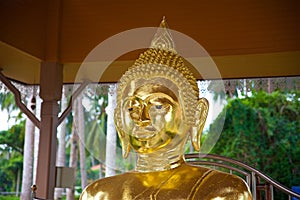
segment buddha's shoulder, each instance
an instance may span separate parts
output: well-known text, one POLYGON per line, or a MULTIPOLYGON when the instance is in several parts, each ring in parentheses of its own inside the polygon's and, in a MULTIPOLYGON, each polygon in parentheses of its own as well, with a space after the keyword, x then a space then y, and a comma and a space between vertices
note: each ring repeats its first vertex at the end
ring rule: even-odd
POLYGON ((117 175, 100 179, 97 180, 93 182, 86 186, 81 195, 80 199, 93 199, 100 195, 101 197, 97 199, 107 199, 102 197, 103 196, 104 194, 104 196, 117 188, 122 188, 122 186, 126 180, 129 180, 129 174, 127 173, 123 173, 125 174, 117 175))
POLYGON ((224 172, 208 168, 195 166, 191 166, 191 168, 194 172, 194 174, 197 178, 197 183, 194 185, 194 189, 197 190, 197 194, 195 193, 196 197, 198 195, 202 197, 205 196, 212 197, 210 198, 221 196, 227 197, 227 199, 238 199, 235 197, 242 197, 245 199, 251 199, 251 193, 247 184, 244 180, 238 176, 224 172), (205 187, 202 186, 205 185, 205 187))
POLYGON ((228 184, 237 185, 242 185, 242 186, 246 185, 246 182, 241 178, 239 176, 224 172, 217 170, 212 169, 210 168, 194 166, 189 166, 191 167, 189 171, 193 171, 196 176, 203 181, 204 181, 207 183, 212 182, 213 184, 220 183, 224 184, 225 182, 228 186, 228 184))
POLYGON ((89 184, 85 189, 85 190, 89 192, 91 191, 98 190, 101 188, 102 190, 106 188, 110 188, 113 186, 117 187, 118 186, 124 184, 124 182, 128 180, 128 179, 132 177, 133 176, 129 175, 133 173, 126 173, 122 174, 109 177, 102 178, 95 181, 89 184))

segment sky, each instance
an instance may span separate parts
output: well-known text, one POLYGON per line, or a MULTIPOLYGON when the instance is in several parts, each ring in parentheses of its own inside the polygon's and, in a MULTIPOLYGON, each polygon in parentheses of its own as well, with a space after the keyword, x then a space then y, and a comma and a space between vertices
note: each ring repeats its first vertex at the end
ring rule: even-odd
POLYGON ((0 111, 0 131, 4 130, 8 130, 7 129, 9 125, 7 122, 8 118, 8 115, 6 111, 0 111))
POLYGON ((0 131, 9 129, 15 122, 15 120, 14 119, 10 119, 9 123, 8 120, 8 114, 5 110, 3 111, 0 110, 0 131))

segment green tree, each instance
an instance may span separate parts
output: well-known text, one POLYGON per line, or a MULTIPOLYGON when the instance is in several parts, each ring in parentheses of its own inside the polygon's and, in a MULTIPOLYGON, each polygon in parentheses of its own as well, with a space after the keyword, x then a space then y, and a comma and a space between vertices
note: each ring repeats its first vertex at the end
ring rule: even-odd
POLYGON ((13 126, 8 130, 0 132, 0 178, 1 182, 0 187, 0 191, 13 192, 17 186, 18 178, 21 177, 16 175, 21 172, 23 164, 23 154, 24 132, 24 128, 25 124, 23 120, 21 123, 13 126))
POLYGON ((6 110, 8 114, 8 121, 12 119, 12 116, 15 120, 15 125, 5 131, 1 131, 0 134, 0 178, 1 182, 0 191, 13 191, 18 189, 18 183, 20 175, 22 168, 23 155, 24 132, 24 122, 22 119, 22 114, 15 104, 14 98, 13 94, 9 92, 5 92, 1 91, 0 96, 0 111, 6 110), (13 114, 16 110, 17 114, 13 114))
POLYGON ((288 93, 284 93, 276 91, 270 94, 261 91, 259 92, 254 92, 252 96, 241 99, 235 99, 229 100, 228 104, 223 111, 210 127, 208 134, 213 134, 218 127, 222 116, 226 116, 222 133, 212 152, 213 153, 237 159, 255 167, 286 186, 299 185, 300 181, 300 115, 299 111, 300 105, 300 92, 296 91, 288 93))
MULTIPOLYGON (((99 176, 97 178, 103 178, 103 169, 101 169, 102 165, 105 161, 106 136, 107 124, 106 125, 107 119, 107 115, 105 109, 108 103, 108 95, 103 93, 102 88, 95 88, 95 95, 87 96, 86 94, 85 98, 88 99, 91 105, 91 109, 85 110, 85 119, 87 119, 85 125, 85 130, 86 134, 85 143, 88 148, 87 154, 91 159, 94 163, 87 163, 88 168, 87 170, 90 175, 91 173, 91 166, 96 164, 100 164, 99 176)), ((93 181, 96 177, 89 177, 89 182, 93 181)))

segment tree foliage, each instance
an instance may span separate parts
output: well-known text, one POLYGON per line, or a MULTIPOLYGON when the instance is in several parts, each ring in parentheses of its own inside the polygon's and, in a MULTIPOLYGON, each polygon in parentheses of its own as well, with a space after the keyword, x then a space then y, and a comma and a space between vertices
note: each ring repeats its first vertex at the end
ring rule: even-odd
POLYGON ((261 91, 259 92, 254 92, 252 96, 241 99, 230 99, 228 104, 219 116, 210 127, 209 134, 213 134, 218 127, 222 116, 226 115, 223 131, 217 143, 211 152, 213 153, 233 158, 244 162, 260 170, 279 182, 288 187, 300 184, 300 115, 299 111, 300 105, 300 92, 296 91, 288 93, 284 93, 276 91, 270 94, 261 91))
POLYGON ((0 191, 14 191, 16 185, 17 179, 17 172, 22 170, 23 162, 23 156, 24 130, 24 121, 19 124, 12 126, 9 130, 0 132, 0 167, 1 165, 0 172, 0 178, 1 182, 0 187, 0 191))
POLYGON ((21 113, 22 114, 15 103, 14 95, 13 94, 9 92, 5 93, 1 93, 0 91, 0 110, 6 110, 8 114, 8 119, 9 121, 12 116, 15 118, 16 122, 17 121, 21 119, 22 119, 21 113), (15 111, 18 111, 17 115, 13 115, 11 114, 15 111))

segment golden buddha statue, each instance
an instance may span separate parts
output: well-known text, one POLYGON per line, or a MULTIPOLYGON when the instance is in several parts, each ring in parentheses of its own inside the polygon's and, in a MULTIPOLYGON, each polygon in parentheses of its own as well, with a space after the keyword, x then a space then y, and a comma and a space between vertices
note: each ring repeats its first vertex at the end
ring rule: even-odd
POLYGON ((237 176, 206 168, 187 164, 184 159, 184 150, 186 142, 189 136, 196 151, 200 149, 200 138, 208 112, 208 101, 204 98, 199 98, 199 90, 195 79, 183 60, 176 52, 170 34, 167 29, 165 20, 163 20, 157 33, 154 38, 149 49, 142 53, 131 68, 121 77, 117 92, 117 106, 115 110, 115 124, 122 144, 123 156, 127 157, 132 148, 138 155, 136 170, 122 174, 97 180, 86 187, 79 199, 128 200, 140 199, 145 200, 177 200, 182 199, 209 200, 213 199, 248 200, 252 199, 247 184, 237 176))

